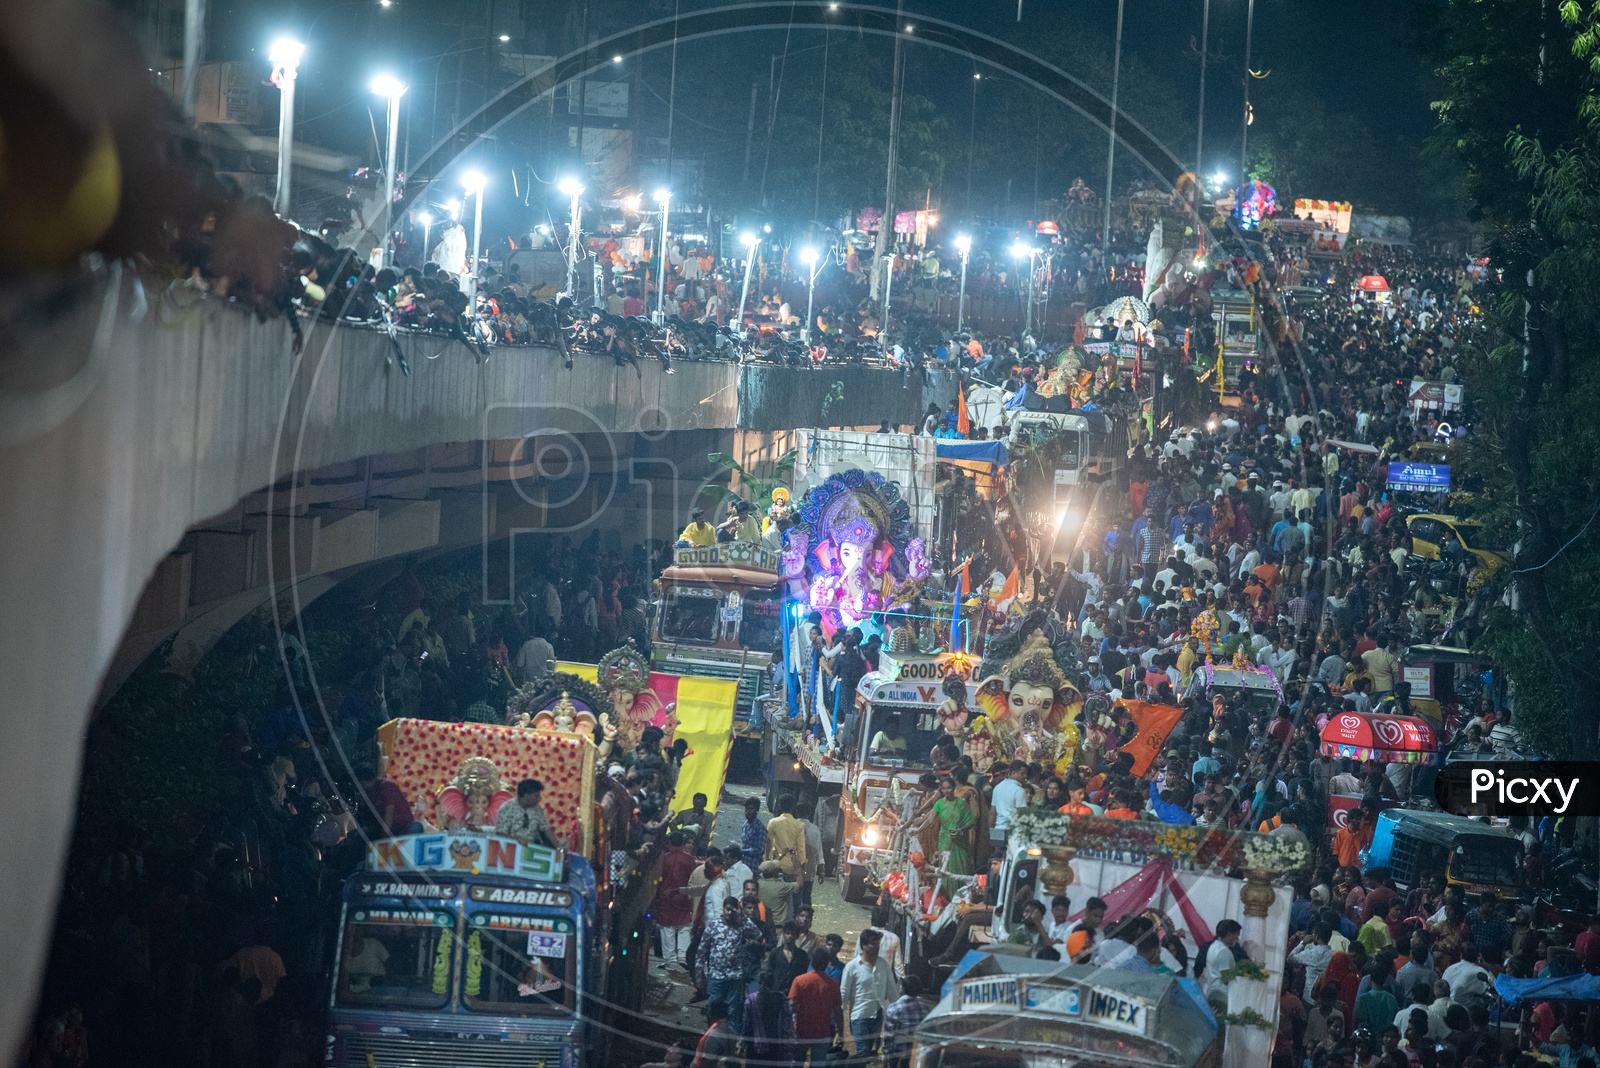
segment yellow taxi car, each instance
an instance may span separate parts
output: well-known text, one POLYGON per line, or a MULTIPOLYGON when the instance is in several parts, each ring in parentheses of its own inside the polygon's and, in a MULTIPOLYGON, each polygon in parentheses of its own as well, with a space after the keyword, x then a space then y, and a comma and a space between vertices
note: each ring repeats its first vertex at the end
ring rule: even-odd
POLYGON ((1510 553, 1492 546, 1488 533, 1482 522, 1441 514, 1416 514, 1408 517, 1406 521, 1412 542, 1411 550, 1414 555, 1431 560, 1443 559, 1452 541, 1458 541, 1467 555, 1475 559, 1480 570, 1479 582, 1510 562, 1510 553))

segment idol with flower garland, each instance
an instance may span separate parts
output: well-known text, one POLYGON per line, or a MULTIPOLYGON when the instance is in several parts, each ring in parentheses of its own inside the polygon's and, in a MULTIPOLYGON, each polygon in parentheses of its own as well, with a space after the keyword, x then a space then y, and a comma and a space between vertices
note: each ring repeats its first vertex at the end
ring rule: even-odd
POLYGON ((837 629, 857 626, 877 612, 892 611, 908 605, 930 570, 923 539, 914 536, 909 505, 903 500, 897 487, 877 473, 851 469, 832 476, 806 493, 796 512, 796 524, 786 534, 782 562, 783 575, 790 581, 791 593, 821 614, 824 633, 831 637, 837 629))
POLYGON ((1075 719, 1083 706, 1083 696, 1069 678, 1078 668, 1076 652, 1059 621, 1046 611, 1035 611, 1023 617, 1014 627, 989 642, 982 670, 990 673, 977 689, 976 701, 994 735, 1000 756, 1049 764, 1062 770, 1071 763, 1081 738, 1075 719))
MULTIPOLYGON (((659 697, 649 688, 650 665, 643 655, 633 648, 631 644, 613 650, 601 657, 597 666, 597 682, 608 698, 616 715, 619 745, 625 750, 633 749, 645 727, 653 724, 664 711, 659 697)), ((664 733, 671 734, 665 726, 664 733)))
POLYGON ((603 756, 609 756, 619 743, 619 722, 609 698, 599 687, 576 674, 557 672, 542 682, 524 684, 508 698, 505 721, 508 725, 528 729, 590 734, 594 736, 603 756))

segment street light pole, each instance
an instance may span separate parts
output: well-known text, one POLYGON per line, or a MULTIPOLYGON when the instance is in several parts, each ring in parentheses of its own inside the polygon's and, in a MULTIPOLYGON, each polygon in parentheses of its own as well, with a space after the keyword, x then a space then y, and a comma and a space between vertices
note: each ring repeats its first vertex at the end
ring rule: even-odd
POLYGON ((387 155, 385 163, 385 183, 386 191, 384 217, 384 235, 383 244, 385 265, 392 265, 394 260, 392 237, 394 230, 393 219, 394 197, 398 148, 400 98, 404 95, 408 87, 389 74, 374 77, 371 88, 375 94, 385 97, 387 101, 388 134, 387 155))
POLYGON ((806 324, 802 332, 802 340, 809 345, 814 319, 814 286, 818 271, 818 251, 814 248, 808 247, 801 251, 801 259, 808 267, 808 308, 806 324))
POLYGON ((1244 102, 1241 132, 1241 150, 1239 180, 1239 187, 1241 191, 1249 176, 1247 157, 1247 146, 1248 130, 1251 123, 1250 86, 1252 77, 1250 64, 1252 45, 1254 0, 1248 0, 1244 72, 1244 102))
POLYGON ((1108 253, 1111 223, 1111 204, 1116 144, 1117 113, 1120 76, 1120 66, 1123 32, 1124 0, 1118 0, 1113 75, 1108 136, 1108 157, 1104 197, 1102 252, 1108 253))
POLYGON ((584 185, 573 178, 565 178, 558 185, 558 190, 570 198, 569 247, 567 257, 567 272, 566 295, 576 301, 576 277, 581 219, 581 207, 580 198, 585 189, 584 185))
POLYGON ((665 324, 664 306, 667 277, 668 256, 667 249, 668 222, 671 194, 670 190, 664 188, 655 192, 655 200, 661 207, 661 230, 660 263, 658 267, 658 302, 657 321, 658 325, 665 324))
POLYGON ((268 57, 273 66, 271 80, 280 90, 280 106, 277 183, 274 208, 279 217, 288 218, 291 206, 292 162, 295 93, 298 65, 306 48, 302 43, 291 38, 281 38, 271 44, 268 57))
POLYGON ((1200 204, 1203 197, 1201 186, 1203 166, 1203 148, 1205 93, 1209 24, 1210 0, 1204 0, 1200 49, 1200 71, 1198 97, 1197 142, 1196 158, 1194 174, 1195 178, 1196 198, 1195 211, 1198 220, 1200 204))
POLYGON ((1028 280, 1026 289, 1025 326, 1024 333, 1025 337, 1031 335, 1033 305, 1034 261, 1037 251, 1032 246, 1019 241, 1012 246, 1011 250, 1014 257, 1019 260, 1026 257, 1028 264, 1028 280))
POLYGON ((971 236, 963 234, 956 238, 956 246, 961 255, 961 269, 960 284, 958 294, 958 314, 957 333, 961 333, 964 323, 964 302, 967 273, 971 244, 971 236))
POLYGON ((476 310, 476 300, 479 291, 478 270, 478 256, 481 245, 483 196, 486 180, 481 172, 471 171, 463 177, 463 186, 467 193, 474 196, 474 220, 473 241, 468 257, 468 264, 470 283, 469 306, 469 316, 474 315, 476 310))
POLYGON ((747 233, 741 236, 740 240, 746 249, 747 259, 739 306, 735 320, 730 324, 730 328, 742 331, 744 316, 752 272, 755 251, 760 243, 760 238, 755 233, 747 233))

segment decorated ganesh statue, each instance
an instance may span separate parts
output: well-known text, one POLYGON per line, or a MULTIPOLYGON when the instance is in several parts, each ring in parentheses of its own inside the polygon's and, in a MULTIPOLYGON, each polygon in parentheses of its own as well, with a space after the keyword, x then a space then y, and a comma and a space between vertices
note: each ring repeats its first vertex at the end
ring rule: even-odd
POLYGON ((1076 720, 1084 699, 1070 679, 1078 667, 1075 649, 1058 621, 1044 612, 1033 612, 1019 620, 1010 629, 990 641, 981 670, 986 676, 978 687, 975 699, 983 719, 981 732, 971 731, 967 741, 987 756, 1040 762, 1061 772, 1072 762, 1081 739, 1076 720))
POLYGON ((650 662, 630 644, 613 650, 601 657, 597 666, 597 683, 605 693, 615 713, 618 732, 617 743, 624 751, 633 748, 638 742, 644 728, 653 724, 660 726, 668 740, 677 725, 670 708, 664 708, 660 698, 649 688, 650 662))
POLYGON ((786 535, 782 561, 783 575, 790 581, 791 592, 821 614, 824 632, 831 637, 837 629, 858 626, 875 613, 897 610, 911 603, 930 571, 924 540, 914 535, 910 509, 896 486, 877 473, 851 469, 832 476, 807 492, 795 512, 795 524, 786 535))
POLYGON ((492 827, 499 808, 514 795, 503 784, 497 766, 488 758, 477 756, 468 758, 461 763, 456 774, 440 792, 437 799, 437 810, 445 818, 448 829, 477 830, 492 827))
POLYGON ((507 702, 506 725, 532 730, 583 734, 597 739, 602 760, 621 743, 618 717, 607 694, 598 687, 579 676, 564 672, 557 672, 542 682, 525 684, 513 693, 507 702))

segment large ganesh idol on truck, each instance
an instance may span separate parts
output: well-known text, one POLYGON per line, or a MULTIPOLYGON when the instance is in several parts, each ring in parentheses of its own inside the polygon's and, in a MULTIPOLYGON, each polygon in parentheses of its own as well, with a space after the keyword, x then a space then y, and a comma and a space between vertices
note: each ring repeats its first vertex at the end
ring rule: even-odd
POLYGON ((791 595, 821 615, 823 630, 830 637, 840 628, 870 627, 872 614, 903 609, 914 601, 930 569, 923 538, 915 536, 910 509, 895 484, 875 472, 852 469, 831 476, 807 492, 797 508, 795 525, 787 533, 782 561, 783 575, 789 580, 791 595))
POLYGON ((1037 761, 1062 773, 1072 762, 1082 738, 1076 720, 1085 700, 1071 680, 1079 669, 1077 653, 1065 628, 1050 612, 1041 610, 1024 615, 1014 625, 989 640, 979 674, 984 676, 973 699, 980 713, 967 724, 962 743, 983 771, 995 758, 1037 761))

